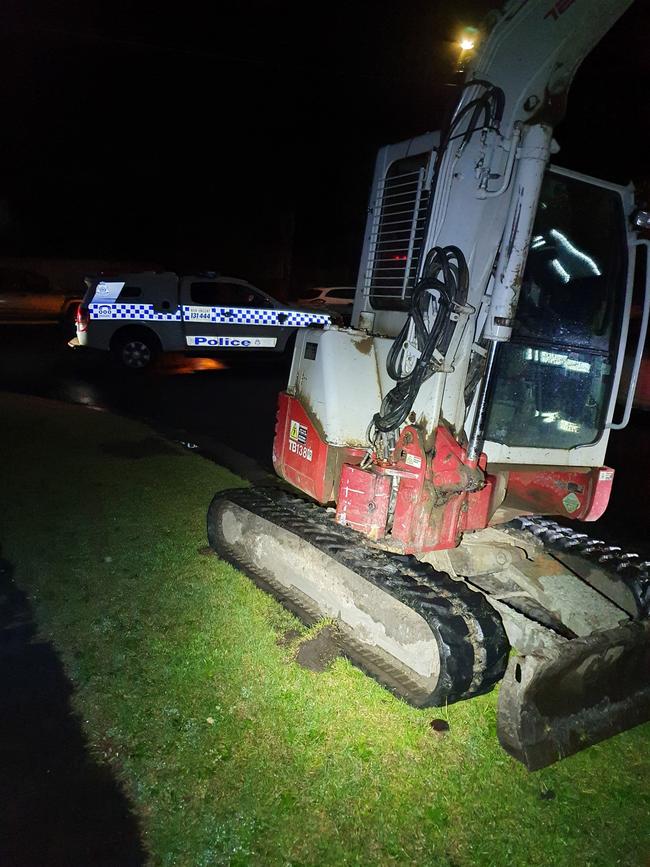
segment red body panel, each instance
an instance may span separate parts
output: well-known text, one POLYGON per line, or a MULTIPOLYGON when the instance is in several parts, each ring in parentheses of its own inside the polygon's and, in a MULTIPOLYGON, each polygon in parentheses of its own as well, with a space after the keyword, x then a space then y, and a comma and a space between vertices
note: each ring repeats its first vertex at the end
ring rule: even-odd
POLYGON ((607 507, 614 472, 608 468, 583 469, 544 467, 515 467, 501 465, 488 472, 485 453, 474 466, 467 458, 465 450, 445 427, 438 427, 434 449, 426 453, 418 427, 408 425, 402 432, 390 461, 374 461, 364 470, 360 465, 366 453, 365 449, 331 446, 325 442, 309 414, 297 398, 282 392, 279 397, 273 460, 276 472, 292 485, 322 503, 337 502, 337 522, 349 526, 374 540, 385 538, 394 547, 407 554, 456 547, 464 532, 486 528, 496 508, 503 508, 511 514, 531 514, 563 515, 582 520, 597 520, 607 507), (495 489, 504 489, 506 483, 505 499, 495 502, 495 489))
POLYGON ((465 452, 445 428, 438 429, 434 456, 427 456, 422 446, 418 429, 409 426, 403 430, 395 450, 395 460, 389 464, 376 464, 366 471, 356 467, 345 467, 337 502, 337 520, 360 530, 365 524, 373 525, 373 538, 377 539, 386 534, 374 526, 378 518, 377 490, 381 491, 381 508, 395 480, 390 541, 406 553, 422 552, 457 546, 463 532, 487 526, 493 479, 484 473, 485 455, 479 470, 469 467, 465 461, 465 452), (348 519, 349 514, 354 516, 354 523, 348 519))
POLYGON ((273 452, 274 468, 280 477, 321 503, 335 501, 343 462, 359 463, 365 453, 363 449, 331 447, 321 438, 309 415, 298 400, 285 392, 281 392, 279 396, 273 452))
POLYGON ((342 470, 337 502, 336 519, 338 523, 349 526, 375 540, 382 538, 386 531, 391 489, 391 479, 387 475, 361 469, 346 463, 342 470))
POLYGON ((613 482, 614 470, 607 467, 593 468, 586 472, 569 468, 541 468, 532 467, 525 469, 510 470, 508 474, 507 492, 503 507, 536 514, 561 515, 584 521, 594 521, 601 517, 607 507, 613 482))

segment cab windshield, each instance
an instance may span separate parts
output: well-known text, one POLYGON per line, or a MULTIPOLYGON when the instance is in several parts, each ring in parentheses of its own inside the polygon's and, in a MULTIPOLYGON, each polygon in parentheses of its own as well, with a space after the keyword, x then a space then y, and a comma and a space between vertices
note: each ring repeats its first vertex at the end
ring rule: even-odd
POLYGON ((595 442, 602 434, 612 383, 626 281, 627 251, 621 195, 578 179, 547 172, 541 194, 511 341, 500 346, 486 434, 488 440, 512 446, 566 449, 595 442))

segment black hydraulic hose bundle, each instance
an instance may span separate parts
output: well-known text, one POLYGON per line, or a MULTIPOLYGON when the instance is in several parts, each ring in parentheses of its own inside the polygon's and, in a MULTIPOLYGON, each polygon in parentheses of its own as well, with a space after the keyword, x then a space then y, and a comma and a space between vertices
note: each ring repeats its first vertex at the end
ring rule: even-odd
POLYGON ((388 433, 395 430, 406 421, 422 383, 434 373, 439 359, 445 355, 454 332, 457 318, 452 315, 466 304, 468 289, 468 268, 462 251, 454 246, 434 247, 428 252, 421 277, 413 290, 407 320, 392 345, 387 360, 387 373, 398 384, 385 395, 379 412, 375 414, 371 423, 377 433, 388 433), (410 371, 403 372, 403 360, 410 350, 418 355, 414 365, 410 371), (427 325, 432 307, 436 310, 432 321, 427 325), (438 359, 433 355, 438 352, 438 359))

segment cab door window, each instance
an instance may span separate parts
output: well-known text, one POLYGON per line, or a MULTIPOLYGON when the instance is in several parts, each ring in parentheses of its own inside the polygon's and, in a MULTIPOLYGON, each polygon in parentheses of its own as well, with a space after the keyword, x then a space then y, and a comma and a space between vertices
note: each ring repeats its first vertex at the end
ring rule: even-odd
POLYGON ((486 434, 488 440, 512 446, 567 449, 594 443, 602 434, 613 381, 627 273, 627 247, 622 199, 618 193, 579 179, 548 173, 544 180, 510 343, 500 345, 486 434))

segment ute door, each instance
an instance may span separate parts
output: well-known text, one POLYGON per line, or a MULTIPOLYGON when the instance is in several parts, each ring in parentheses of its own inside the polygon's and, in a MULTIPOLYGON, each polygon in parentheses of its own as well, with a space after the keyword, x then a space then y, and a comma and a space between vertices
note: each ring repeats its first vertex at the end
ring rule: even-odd
POLYGON ((289 335, 294 329, 287 326, 289 317, 272 298, 244 281, 225 278, 207 279, 199 277, 190 277, 183 280, 182 302, 186 347, 191 351, 251 350, 282 351, 289 335))

